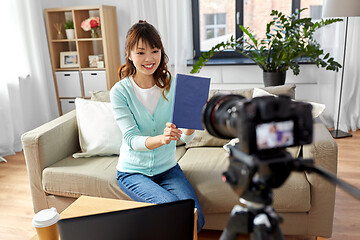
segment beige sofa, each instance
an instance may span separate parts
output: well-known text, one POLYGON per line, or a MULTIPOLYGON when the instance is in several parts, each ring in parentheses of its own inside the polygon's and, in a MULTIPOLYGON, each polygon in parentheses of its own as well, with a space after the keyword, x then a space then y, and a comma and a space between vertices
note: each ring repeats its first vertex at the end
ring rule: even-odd
MULTIPOLYGON (((84 195, 118 199, 130 199, 117 185, 115 168, 118 158, 117 156, 83 158, 73 158, 71 154, 80 151, 75 110, 22 135, 22 140, 29 177, 34 209, 35 213, 44 208, 56 207, 60 212, 80 196, 84 195)), ((193 186, 197 194, 205 215, 206 223, 204 228, 222 230, 226 225, 231 211, 234 205, 239 203, 239 197, 231 190, 230 186, 221 180, 222 172, 227 169, 229 162, 225 151, 222 146, 229 141, 215 138, 203 131, 197 131, 196 136, 192 142, 185 145, 179 144, 176 152, 179 163, 185 174, 193 186)), ((335 187, 316 174, 305 172, 293 172, 284 184, 274 191, 274 206, 278 213, 284 217, 284 222, 281 226, 283 233, 287 235, 308 235, 326 237, 331 237, 335 197, 335 187)), ((314 123, 314 140, 312 144, 304 146, 304 158, 314 158, 316 165, 322 167, 335 174, 337 167, 337 145, 325 127, 320 123, 314 123)), ((294 97, 295 86, 284 86, 265 89, 270 92, 276 94, 285 93, 294 97)), ((235 92, 251 98, 252 89, 235 92)), ((299 152, 296 147, 289 150, 295 155, 299 152)))

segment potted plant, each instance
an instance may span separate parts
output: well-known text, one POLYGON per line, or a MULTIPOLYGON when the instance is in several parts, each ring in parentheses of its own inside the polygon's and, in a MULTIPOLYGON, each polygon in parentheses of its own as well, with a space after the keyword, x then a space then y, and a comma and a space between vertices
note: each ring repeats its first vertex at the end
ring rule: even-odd
POLYGON ((68 20, 70 21, 66 21, 64 24, 65 31, 66 33, 67 39, 73 39, 75 38, 74 29, 74 24, 72 20, 68 20))
POLYGON ((249 29, 241 25, 239 27, 244 33, 242 37, 236 39, 232 36, 228 41, 217 44, 209 51, 204 53, 193 67, 190 73, 197 73, 206 62, 216 54, 227 49, 231 49, 254 61, 263 71, 264 82, 265 86, 283 85, 285 81, 286 72, 289 68, 293 71, 294 75, 298 75, 300 71, 299 65, 299 61, 306 61, 315 63, 318 67, 322 67, 328 70, 338 71, 341 65, 332 58, 329 53, 325 54, 316 41, 313 36, 314 32, 321 27, 337 22, 342 21, 342 19, 330 19, 313 22, 311 18, 299 18, 299 14, 306 9, 296 10, 294 14, 286 16, 281 12, 272 9, 271 15, 274 19, 268 23, 266 29, 266 37, 262 39, 258 39, 251 33, 249 29), (271 80, 275 80, 273 83, 271 80))

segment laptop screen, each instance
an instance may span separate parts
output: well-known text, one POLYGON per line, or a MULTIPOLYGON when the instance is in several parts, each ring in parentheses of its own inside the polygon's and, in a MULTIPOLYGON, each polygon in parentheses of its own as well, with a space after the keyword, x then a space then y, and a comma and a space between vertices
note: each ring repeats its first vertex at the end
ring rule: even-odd
POLYGON ((120 239, 129 240, 140 240, 144 239, 149 240, 170 240, 189 240, 193 239, 194 223, 194 200, 182 200, 174 202, 155 205, 131 209, 98 214, 78 217, 65 219, 61 219, 58 223, 59 231, 61 240, 97 239, 104 240, 120 239))

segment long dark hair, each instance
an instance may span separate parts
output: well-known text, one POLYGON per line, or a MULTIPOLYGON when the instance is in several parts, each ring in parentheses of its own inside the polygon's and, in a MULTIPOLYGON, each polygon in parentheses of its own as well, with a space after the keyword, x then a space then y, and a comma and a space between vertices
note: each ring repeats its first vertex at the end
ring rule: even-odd
POLYGON ((129 60, 131 48, 132 50, 139 42, 141 40, 146 43, 152 48, 157 48, 161 50, 161 60, 159 66, 153 74, 154 79, 155 83, 158 87, 162 88, 162 94, 165 99, 167 99, 164 92, 170 89, 171 78, 171 74, 168 70, 167 65, 168 61, 168 57, 165 52, 161 39, 160 35, 154 26, 145 21, 141 20, 132 26, 127 33, 126 39, 125 54, 125 59, 126 63, 119 68, 118 72, 120 80, 124 78, 132 75, 136 73, 136 69, 130 58, 129 60))

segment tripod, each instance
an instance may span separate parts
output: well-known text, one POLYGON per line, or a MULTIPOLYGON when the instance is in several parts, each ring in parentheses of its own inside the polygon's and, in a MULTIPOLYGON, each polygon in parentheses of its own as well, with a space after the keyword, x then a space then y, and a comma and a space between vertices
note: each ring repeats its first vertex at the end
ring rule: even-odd
POLYGON ((241 233, 250 233, 250 239, 253 240, 257 239, 268 240, 272 239, 275 240, 284 240, 279 224, 282 220, 276 213, 274 209, 270 206, 261 205, 257 206, 253 206, 254 204, 245 200, 241 199, 241 202, 247 205, 247 209, 239 205, 235 205, 231 213, 229 221, 227 226, 224 230, 221 236, 220 240, 226 240, 233 239, 235 240, 237 235, 241 233))
POLYGON ((330 173, 320 168, 314 166, 314 162, 312 159, 292 158, 290 154, 284 150, 271 151, 264 154, 247 155, 238 149, 237 145, 230 147, 230 164, 227 172, 223 174, 227 182, 238 195, 241 196, 240 200, 246 207, 235 205, 231 213, 229 221, 219 240, 236 240, 237 235, 241 233, 250 234, 250 240, 284 240, 279 224, 283 219, 278 215, 272 206, 273 193, 272 189, 281 186, 289 176, 292 171, 306 171, 315 172, 335 184, 337 184, 356 198, 360 199, 360 191, 351 185, 337 178, 330 173))

